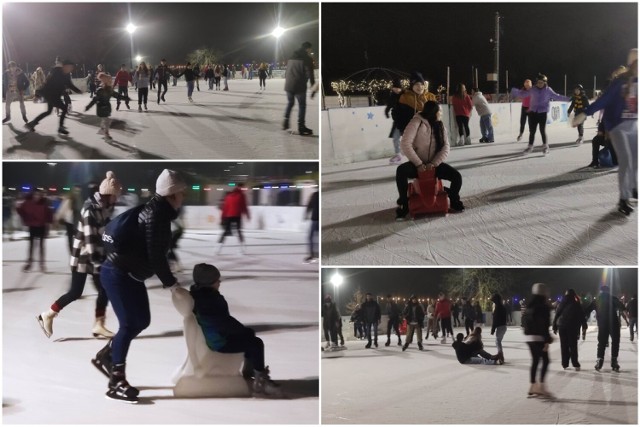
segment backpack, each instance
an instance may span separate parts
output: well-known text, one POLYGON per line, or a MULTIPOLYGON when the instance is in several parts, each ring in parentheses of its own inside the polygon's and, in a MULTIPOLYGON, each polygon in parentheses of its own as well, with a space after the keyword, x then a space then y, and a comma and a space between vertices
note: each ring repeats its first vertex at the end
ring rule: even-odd
POLYGON ((121 252, 138 236, 138 218, 146 204, 142 204, 128 210, 113 218, 105 227, 102 237, 103 246, 105 250, 106 254, 121 252))

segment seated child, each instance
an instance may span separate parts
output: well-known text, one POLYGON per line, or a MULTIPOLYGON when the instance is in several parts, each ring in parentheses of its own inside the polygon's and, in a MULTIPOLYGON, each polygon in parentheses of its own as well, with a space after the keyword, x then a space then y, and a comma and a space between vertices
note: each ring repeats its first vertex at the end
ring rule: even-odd
POLYGON ((456 357, 461 364, 500 364, 500 361, 497 355, 492 355, 483 350, 483 344, 481 340, 481 328, 476 327, 472 333, 469 336, 466 341, 463 341, 464 335, 461 333, 457 333, 456 340, 452 345, 456 353, 456 357))
POLYGON ((203 331, 207 345, 211 350, 222 353, 236 353, 243 352, 245 356, 245 365, 243 369, 243 375, 248 379, 254 377, 253 388, 254 394, 277 395, 281 394, 280 387, 270 379, 268 366, 264 367, 264 348, 263 341, 255 336, 255 332, 230 315, 228 305, 225 299, 219 292, 221 281, 219 270, 213 265, 201 263, 194 267, 193 276, 195 284, 189 289, 194 301, 194 313, 198 323, 203 331))

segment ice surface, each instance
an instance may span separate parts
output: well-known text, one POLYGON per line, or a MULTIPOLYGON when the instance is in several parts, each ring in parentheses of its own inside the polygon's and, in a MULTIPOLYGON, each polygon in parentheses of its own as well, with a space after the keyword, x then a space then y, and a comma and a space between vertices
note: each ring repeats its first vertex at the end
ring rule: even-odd
MULTIPOLYGON (((83 108, 90 102, 88 93, 71 95, 73 110, 79 112, 71 115, 64 123, 71 135, 62 137, 57 134, 58 120, 54 113, 40 122, 35 133, 29 132, 24 126, 17 102, 12 103, 12 122, 3 126, 3 159, 10 159, 261 159, 317 159, 319 151, 319 100, 307 98, 306 125, 315 132, 315 136, 298 136, 282 130, 282 123, 287 102, 283 79, 267 79, 267 90, 260 92, 258 80, 229 80, 230 91, 209 91, 206 83, 201 82, 200 90, 193 93, 194 104, 188 102, 186 84, 180 81, 176 87, 170 86, 165 97, 167 102, 156 103, 157 91, 150 91, 148 103, 149 112, 137 112, 137 92, 129 88, 131 110, 127 110, 124 102, 116 112, 116 101, 112 98, 111 134, 113 141, 106 143, 98 133, 100 122, 94 107, 86 113, 83 108)), ((46 104, 26 103, 27 115, 30 120, 46 110, 46 104)), ((297 103, 293 110, 291 124, 297 124, 297 103)))
MULTIPOLYGON (((217 233, 187 231, 177 252, 185 269, 178 277, 184 286, 191 285, 191 267, 200 262, 210 262, 219 267, 223 275, 221 291, 229 303, 231 314, 247 325, 253 327, 265 343, 265 356, 274 380, 282 385, 289 400, 235 399, 178 399, 173 397, 171 376, 184 360, 187 351, 183 335, 183 319, 172 304, 170 292, 155 277, 147 281, 151 311, 151 326, 132 342, 127 362, 128 380, 141 389, 141 404, 130 405, 105 399, 107 379, 91 365, 90 360, 107 341, 91 338, 96 294, 91 279, 87 281, 83 298, 67 306, 54 321, 54 335, 47 340, 34 318, 68 290, 70 278, 66 237, 55 237, 46 240, 48 274, 38 272, 37 255, 32 273, 21 273, 27 250, 27 241, 4 241, 3 249, 3 424, 120 424, 316 424, 319 418, 318 291, 318 266, 301 262, 306 255, 306 233, 246 231, 247 256, 241 255, 234 237, 228 239, 223 255, 214 256, 217 233)), ((113 330, 117 330, 117 319, 109 305, 106 326, 113 330)))
MULTIPOLYGON (((348 348, 343 357, 322 359, 322 424, 596 424, 638 424, 638 371, 637 342, 629 342, 628 328, 622 328, 619 361, 621 368, 619 373, 612 372, 610 366, 610 348, 607 348, 604 367, 600 372, 594 370, 597 341, 597 327, 590 325, 585 341, 579 341, 579 361, 583 370, 576 372, 572 367, 565 371, 561 366, 559 340, 556 336, 550 348, 550 364, 546 379, 547 387, 557 398, 553 401, 526 398, 529 385, 530 354, 520 327, 509 327, 503 341, 506 365, 463 365, 458 363, 449 338, 446 345, 431 338, 423 343, 425 351, 417 351, 416 339, 404 353, 396 344, 392 335, 392 347, 384 347, 385 337, 379 336, 380 348, 364 349, 366 341, 351 340, 345 343, 348 348)), ((489 336, 489 328, 483 328, 483 339, 486 351, 496 354, 493 336, 489 336)), ((464 332, 464 328, 455 328, 453 333, 464 332)))
POLYGON ((577 130, 558 126, 547 130, 551 153, 543 158, 539 134, 532 154, 521 156, 527 143, 499 140, 492 144, 479 144, 476 139, 471 146, 452 148, 447 161, 461 172, 463 179, 461 198, 467 209, 462 213, 396 222, 395 213, 397 194, 395 179, 396 168, 383 159, 333 167, 322 167, 322 265, 638 265, 637 212, 626 218, 615 209, 619 198, 616 170, 584 168, 591 162, 591 139, 595 134, 595 120, 589 119, 585 125, 586 143, 576 147, 577 130))

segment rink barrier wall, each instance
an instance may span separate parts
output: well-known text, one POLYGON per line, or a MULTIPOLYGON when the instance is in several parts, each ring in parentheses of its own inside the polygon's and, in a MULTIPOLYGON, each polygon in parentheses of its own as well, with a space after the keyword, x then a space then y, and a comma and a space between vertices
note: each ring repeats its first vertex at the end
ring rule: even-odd
MULTIPOLYGON (((242 219, 243 230, 282 231, 308 231, 309 221, 304 219, 306 208, 297 206, 249 206, 250 220, 242 219)), ((211 206, 183 206, 182 218, 185 228, 196 230, 221 230, 221 212, 217 207, 211 206)), ((128 207, 117 207, 113 216, 125 211, 128 207)))
MULTIPOLYGON (((338 165, 392 157, 394 153, 392 140, 389 136, 392 125, 392 119, 387 119, 384 114, 385 106, 376 106, 372 107, 344 108, 335 108, 322 111, 322 161, 324 165, 338 165)), ((521 109, 521 103, 508 103, 490 104, 494 136, 504 139, 512 138, 514 142, 519 132, 521 109)), ((551 106, 547 121, 547 127, 562 126, 568 126, 568 102, 551 102, 551 106)), ((452 106, 440 105, 443 113, 443 121, 448 131, 450 143, 453 145, 459 135, 452 106)), ((471 138, 473 143, 478 143, 481 136, 478 114, 473 110, 469 124, 471 138)), ((528 136, 528 122, 524 135, 528 136)))

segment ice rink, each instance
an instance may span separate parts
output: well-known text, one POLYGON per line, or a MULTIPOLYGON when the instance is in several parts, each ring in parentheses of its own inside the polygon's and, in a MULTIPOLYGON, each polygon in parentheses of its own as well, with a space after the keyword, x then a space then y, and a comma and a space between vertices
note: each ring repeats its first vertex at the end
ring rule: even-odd
MULTIPOLYGON (((137 92, 129 88, 130 110, 122 103, 120 111, 116 111, 116 99, 111 100, 112 110, 111 141, 107 142, 98 133, 100 122, 94 107, 86 113, 83 109, 91 102, 88 93, 71 95, 73 112, 64 123, 71 134, 63 136, 57 134, 58 120, 54 113, 42 120, 33 134, 24 127, 18 103, 12 103, 12 121, 3 126, 3 156, 4 160, 25 159, 277 159, 318 159, 319 147, 319 96, 311 100, 307 94, 306 126, 314 131, 315 135, 307 136, 294 135, 281 129, 287 100, 284 90, 284 79, 268 79, 266 90, 260 91, 258 79, 250 80, 229 80, 229 91, 209 91, 207 82, 200 81, 200 91, 194 91, 192 104, 188 102, 186 84, 182 81, 175 87, 169 85, 165 103, 156 104, 157 91, 149 91, 148 112, 138 112, 137 92)), ((46 110, 46 104, 27 101, 26 106, 29 121, 46 110)), ((296 103, 292 112, 291 123, 296 131, 298 108, 296 103)))
MULTIPOLYGON (((591 140, 595 133, 595 120, 589 119, 585 125, 585 143, 576 147, 577 130, 558 125, 547 129, 551 152, 544 158, 538 133, 533 153, 523 157, 522 152, 527 144, 498 138, 494 144, 479 144, 476 139, 471 146, 453 147, 446 162, 461 171, 463 182, 460 196, 467 210, 463 213, 424 217, 416 220, 395 221, 397 191, 395 181, 396 168, 383 159, 322 168, 322 265, 637 265, 637 211, 626 217, 617 212, 616 206, 619 198, 617 170, 585 168, 591 161, 591 140)), ((392 146, 391 139, 384 141, 392 146)))
MULTIPOLYGON (((107 341, 92 338, 91 331, 94 315, 96 292, 91 279, 87 281, 83 298, 67 306, 54 321, 54 335, 48 340, 34 318, 68 290, 70 278, 66 237, 52 237, 46 240, 47 274, 39 272, 36 254, 33 272, 22 273, 28 245, 21 232, 14 235, 17 240, 3 241, 3 424, 317 424, 319 420, 318 289, 318 264, 304 264, 306 233, 246 231, 247 255, 241 255, 235 237, 227 238, 222 255, 214 256, 218 233, 187 231, 177 252, 184 270, 178 276, 182 286, 191 286, 191 269, 196 263, 208 262, 220 267, 223 280, 221 291, 229 305, 231 314, 246 325, 252 327, 265 344, 265 362, 270 366, 272 378, 282 386, 286 399, 179 399, 173 397, 171 377, 187 356, 182 327, 182 317, 172 305, 170 291, 163 288, 155 276, 147 282, 151 311, 151 326, 132 342, 127 362, 127 377, 131 384, 140 388, 140 404, 132 405, 106 399, 107 380, 89 361, 107 341)), ((109 305, 106 326, 113 331, 117 330, 117 320, 109 305)))
MULTIPOLYGON (((322 424, 624 424, 638 424, 638 371, 637 342, 630 343, 628 328, 622 327, 619 361, 621 368, 619 373, 611 372, 609 348, 606 352, 604 368, 599 372, 595 371, 597 336, 597 327, 590 324, 585 341, 579 341, 579 359, 582 369, 579 373, 572 368, 565 371, 561 368, 559 339, 556 335, 550 349, 550 364, 546 379, 547 387, 556 396, 555 400, 528 399, 530 354, 520 327, 509 327, 503 341, 505 365, 462 365, 457 360, 449 338, 446 345, 432 339, 423 342, 425 351, 419 352, 415 340, 404 353, 398 345, 393 335, 391 347, 384 347, 386 336, 379 338, 380 348, 364 349, 366 341, 351 340, 346 342, 347 349, 342 357, 322 359, 322 424)), ((486 352, 496 354, 494 340, 490 334, 490 327, 485 327, 482 334, 486 352)), ((455 328, 453 333, 464 332, 464 328, 455 328)))

